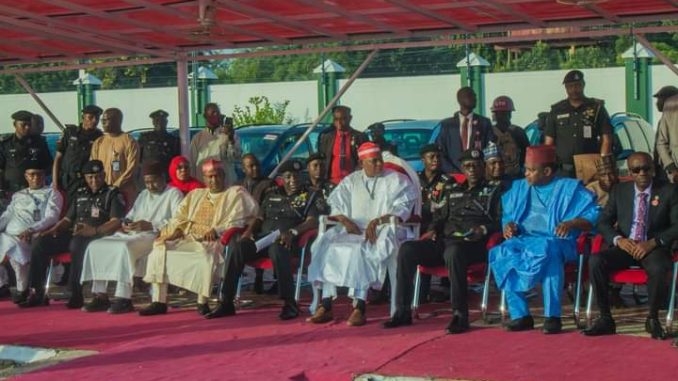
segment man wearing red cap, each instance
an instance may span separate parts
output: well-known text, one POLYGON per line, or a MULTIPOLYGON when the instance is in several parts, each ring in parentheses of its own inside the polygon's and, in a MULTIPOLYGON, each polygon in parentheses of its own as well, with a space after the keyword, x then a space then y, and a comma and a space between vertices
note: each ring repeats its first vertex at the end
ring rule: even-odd
POLYGON ((219 264, 223 261, 221 254, 224 248, 220 241, 221 235, 227 230, 234 227, 244 227, 257 216, 258 208, 256 200, 241 186, 226 188, 224 167, 221 162, 213 159, 207 159, 202 164, 202 174, 207 188, 195 189, 186 195, 172 219, 161 231, 155 242, 153 250, 149 256, 144 281, 153 284, 152 304, 138 313, 143 316, 162 314, 167 312, 167 292, 168 284, 172 284, 198 294, 198 313, 204 316, 210 313, 207 301, 212 289, 212 277, 219 264))
POLYGON ((543 330, 547 334, 558 333, 562 329, 560 300, 564 279, 564 263, 576 259, 576 238, 580 232, 590 230, 597 221, 599 210, 594 196, 578 180, 556 177, 556 152, 554 146, 534 146, 527 149, 525 164, 525 179, 514 181, 512 187, 502 197, 502 224, 505 241, 491 250, 489 261, 498 287, 506 292, 511 321, 504 327, 510 331, 533 329, 534 322, 529 310, 525 293, 541 282, 543 295, 545 320, 543 330))
POLYGON ((330 195, 327 201, 331 208, 332 216, 339 224, 320 235, 311 247, 313 257, 309 269, 309 279, 314 282, 314 286, 322 286, 322 305, 317 308, 314 315, 308 321, 314 323, 325 323, 333 320, 332 309, 332 299, 337 297, 337 287, 349 287, 349 296, 354 299, 354 309, 348 320, 349 326, 365 325, 365 299, 368 289, 372 286, 379 288, 383 284, 387 267, 394 262, 398 247, 399 232, 389 224, 391 217, 404 221, 408 219, 418 196, 418 191, 405 176, 395 171, 382 168, 384 164, 379 146, 370 141, 359 146, 358 155, 363 168, 344 178, 330 195))
POLYGON ((510 177, 520 177, 524 161, 526 148, 530 145, 526 133, 522 128, 511 123, 511 117, 512 113, 515 109, 512 99, 507 96, 500 96, 495 99, 491 108, 492 114, 492 118, 495 123, 492 127, 493 135, 493 142, 497 147, 504 165, 505 174, 510 177))

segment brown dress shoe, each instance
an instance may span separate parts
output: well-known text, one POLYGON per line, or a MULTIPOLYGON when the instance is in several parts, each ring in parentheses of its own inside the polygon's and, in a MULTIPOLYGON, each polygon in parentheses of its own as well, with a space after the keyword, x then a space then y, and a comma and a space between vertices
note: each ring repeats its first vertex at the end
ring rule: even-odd
POLYGON ((319 306, 312 317, 306 319, 306 321, 312 323, 316 324, 320 324, 329 322, 333 320, 333 314, 331 310, 326 310, 323 306, 319 306))
POLYGON ((362 326, 366 324, 366 320, 365 316, 361 310, 357 308, 354 308, 353 311, 349 317, 346 323, 350 326, 362 326))

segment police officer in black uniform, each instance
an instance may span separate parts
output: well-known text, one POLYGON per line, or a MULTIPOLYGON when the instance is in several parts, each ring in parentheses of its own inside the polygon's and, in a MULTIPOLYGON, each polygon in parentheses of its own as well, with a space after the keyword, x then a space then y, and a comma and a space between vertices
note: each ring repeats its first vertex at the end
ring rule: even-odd
POLYGON ((97 128, 103 110, 95 105, 87 105, 82 110, 82 122, 80 126, 68 125, 64 131, 62 136, 57 143, 57 149, 52 176, 55 182, 58 180, 59 188, 66 192, 65 199, 65 205, 68 208, 76 197, 78 189, 85 186, 83 174, 81 170, 84 165, 89 161, 92 146, 95 140, 103 135, 102 131, 97 128))
POLYGON ((305 232, 317 227, 318 201, 302 184, 300 172, 303 166, 300 162, 292 160, 284 163, 279 170, 284 183, 282 187, 267 193, 262 204, 259 217, 249 225, 240 237, 231 240, 224 268, 223 281, 220 293, 220 306, 210 314, 206 315, 208 319, 235 314, 233 302, 239 277, 246 262, 266 256, 271 258, 278 277, 278 291, 280 298, 284 300, 284 305, 279 315, 280 320, 287 320, 295 318, 300 314, 294 298, 294 290, 292 274, 291 255, 298 252, 295 242, 305 232), (280 231, 280 235, 271 246, 258 252, 253 237, 261 238, 275 231, 280 231))
POLYGON ((29 284, 34 291, 28 299, 21 307, 31 307, 46 304, 44 287, 46 271, 49 263, 50 256, 65 252, 71 252, 71 262, 69 278, 69 287, 72 295, 66 304, 67 308, 81 308, 83 304, 82 288, 80 282, 84 256, 87 246, 91 241, 114 233, 120 226, 125 214, 123 197, 115 187, 110 187, 105 183, 103 163, 98 160, 90 160, 81 168, 87 185, 78 190, 76 201, 72 202, 65 216, 52 228, 42 233, 33 243, 31 257, 30 279, 29 284))
POLYGON ((153 131, 145 132, 141 134, 139 138, 140 158, 141 167, 147 162, 155 161, 161 163, 165 169, 164 174, 168 171, 170 162, 174 157, 181 154, 180 140, 178 136, 174 136, 167 132, 168 118, 168 113, 163 110, 157 110, 148 115, 152 119, 153 127, 153 131))
POLYGON ((578 70, 572 70, 566 74, 563 83, 566 89, 567 98, 553 105, 547 119, 544 132, 546 145, 555 145, 557 157, 560 165, 559 175, 569 177, 575 177, 574 155, 584 154, 599 153, 603 156, 612 155, 613 132, 608 113, 604 106, 604 101, 593 98, 589 98, 584 95, 585 82, 583 73, 578 70))
POLYGON ((28 187, 24 175, 26 168, 29 164, 37 163, 38 167, 47 172, 52 164, 52 159, 47 146, 45 140, 40 137, 31 136, 31 122, 33 114, 27 111, 16 111, 12 116, 15 132, 8 136, 3 137, 0 141, 0 191, 3 191, 6 200, 12 193, 28 187))
POLYGON ((412 284, 418 265, 433 266, 445 265, 448 269, 453 317, 446 330, 450 334, 461 333, 469 329, 467 293, 467 269, 470 264, 487 261, 486 244, 491 234, 500 230, 500 197, 496 187, 488 185, 484 178, 485 170, 482 151, 473 149, 462 152, 461 165, 467 181, 454 184, 446 196, 447 200, 444 206, 435 211, 430 231, 435 232, 434 239, 404 242, 398 253, 398 268, 396 298, 397 309, 392 319, 384 323, 385 329, 411 324, 411 310, 412 284))
POLYGON ((316 196, 313 196, 321 200, 319 214, 328 215, 330 214, 330 209, 326 202, 335 185, 327 179, 323 177, 323 170, 326 158, 324 154, 320 152, 317 152, 312 154, 307 158, 306 163, 308 175, 305 185, 310 192, 316 196))

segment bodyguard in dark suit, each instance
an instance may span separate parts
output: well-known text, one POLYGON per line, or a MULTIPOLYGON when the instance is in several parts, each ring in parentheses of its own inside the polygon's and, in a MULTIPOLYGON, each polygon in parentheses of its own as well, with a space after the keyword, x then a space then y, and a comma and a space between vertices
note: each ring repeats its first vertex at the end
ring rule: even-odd
POLYGON ((453 117, 442 120, 440 132, 435 142, 442 148, 442 169, 444 173, 463 173, 460 160, 461 153, 469 149, 483 150, 492 139, 492 122, 487 118, 472 112, 476 105, 476 95, 471 87, 463 87, 457 93, 457 99, 460 107, 460 111, 455 113, 453 117))
POLYGON ((648 274, 649 313, 646 322, 646 331, 657 339, 663 339, 666 335, 658 319, 658 312, 666 295, 667 285, 666 279, 667 273, 671 268, 671 245, 678 237, 678 191, 674 185, 653 180, 654 174, 653 156, 643 152, 638 152, 631 155, 626 161, 634 182, 619 183, 611 190, 609 200, 598 222, 598 230, 613 247, 596 255, 591 256, 589 263, 589 274, 601 316, 587 329, 582 332, 586 335, 591 336, 614 334, 617 330, 611 314, 608 293, 609 276, 610 272, 627 268, 631 266, 641 266, 648 274))
POLYGON ((325 178, 329 179, 333 184, 337 184, 347 175, 351 173, 356 169, 358 162, 358 157, 357 150, 360 145, 369 140, 365 134, 354 129, 350 126, 351 118, 351 109, 346 106, 335 106, 332 111, 333 117, 333 127, 328 128, 321 133, 318 139, 318 152, 322 153, 327 159, 324 164, 323 173, 325 178))

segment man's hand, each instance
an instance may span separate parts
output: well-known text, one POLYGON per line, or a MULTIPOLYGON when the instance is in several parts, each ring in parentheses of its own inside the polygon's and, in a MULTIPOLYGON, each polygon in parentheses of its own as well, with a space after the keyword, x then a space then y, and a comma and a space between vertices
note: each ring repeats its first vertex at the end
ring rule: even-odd
POLYGON ((214 229, 211 229, 203 235, 202 240, 202 241, 209 242, 213 242, 217 240, 218 240, 219 237, 217 233, 214 229))
POLYGON ((636 249, 636 244, 634 241, 627 238, 619 238, 617 242, 617 246, 621 249, 629 254, 629 255, 634 256, 634 254, 633 254, 636 249))
POLYGON ((569 233, 573 226, 571 222, 572 221, 565 221, 557 225, 555 232, 556 236, 563 238, 567 237, 569 233))
POLYGON ((371 243, 373 244, 376 242, 377 236, 377 229, 379 225, 380 219, 378 218, 370 221, 367 226, 365 232, 365 239, 371 243))
POLYGON ((74 227, 73 235, 76 236, 88 237, 92 237, 96 235, 97 231, 96 227, 94 227, 90 225, 82 223, 77 223, 74 227))
POLYGON ((639 261, 649 254, 651 251, 655 249, 657 245, 654 239, 646 241, 640 242, 635 244, 635 249, 632 254, 635 259, 639 261))
POLYGON ((254 240, 253 236, 254 236, 252 229, 249 227, 247 228, 246 228, 240 236, 240 241, 245 240, 254 240))
POLYGON ((465 237, 466 242, 467 241, 477 241, 481 240, 484 236, 484 231, 480 226, 476 226, 471 229, 472 233, 470 236, 465 237))
POLYGON ((163 237, 162 235, 156 239, 157 244, 158 243, 164 243, 168 241, 172 241, 183 238, 184 234, 182 230, 180 229, 176 229, 172 234, 163 237))
POLYGON ((28 229, 18 235, 18 238, 22 241, 28 243, 30 243, 32 239, 33 232, 29 229, 28 229))
POLYGON ((57 225, 54 225, 54 226, 50 228, 39 233, 38 232, 38 237, 52 236, 55 237, 59 234, 59 230, 57 225))
POLYGON ((292 247, 295 236, 288 230, 280 234, 278 239, 279 243, 283 246, 288 249, 291 249, 292 247))
POLYGON ((505 225, 503 231, 503 235, 505 239, 509 239, 513 237, 518 235, 518 225, 513 222, 509 222, 509 223, 505 225))
POLYGON ((352 221, 347 218, 341 221, 341 222, 344 226, 346 230, 349 234, 361 235, 361 232, 359 227, 352 221))
POLYGON ((123 231, 127 233, 134 232, 150 231, 154 229, 151 223, 147 221, 141 220, 139 221, 133 222, 129 224, 123 225, 123 231))
POLYGON ((671 171, 667 171, 667 176, 669 180, 672 184, 677 184, 678 182, 678 170, 669 170, 671 171))

